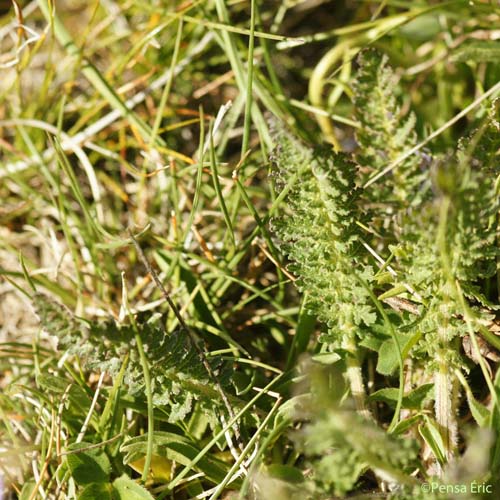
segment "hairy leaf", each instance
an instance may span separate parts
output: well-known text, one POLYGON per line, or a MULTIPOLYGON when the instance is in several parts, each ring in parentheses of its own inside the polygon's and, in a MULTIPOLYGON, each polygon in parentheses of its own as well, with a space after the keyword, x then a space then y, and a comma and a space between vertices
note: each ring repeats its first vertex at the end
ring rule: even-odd
MULTIPOLYGON (((276 138, 278 146, 275 153, 276 186, 279 191, 287 190, 286 203, 288 208, 272 221, 272 227, 279 240, 278 245, 291 261, 289 268, 297 277, 297 287, 308 294, 307 306, 322 321, 326 323, 333 337, 355 331, 361 325, 371 325, 376 319, 366 287, 373 277, 372 268, 361 261, 361 231, 357 223, 367 218, 359 207, 361 192, 355 183, 357 168, 347 155, 334 153, 330 148, 324 147, 313 149, 307 147, 283 130, 276 138)), ((325 341, 329 342, 330 338, 325 336, 325 341)))
MULTIPOLYGON (((403 119, 397 97, 398 88, 396 75, 388 63, 388 56, 373 49, 368 49, 360 53, 357 60, 359 67, 353 84, 355 112, 357 118, 361 125, 357 130, 356 137, 360 149, 357 155, 358 162, 373 172, 379 171, 411 149, 417 142, 417 135, 415 129, 416 120, 413 114, 403 119)), ((389 201, 394 199, 399 203, 405 205, 418 202, 424 193, 417 188, 423 181, 423 174, 419 165, 427 160, 422 154, 409 156, 392 171, 392 184, 385 189, 371 190, 371 195, 377 200, 389 201)))
MULTIPOLYGON (((156 406, 169 407, 169 421, 174 422, 184 419, 192 410, 196 402, 210 418, 211 424, 216 425, 218 421, 217 411, 224 409, 214 382, 210 377, 197 352, 191 345, 184 331, 178 330, 169 334, 165 332, 158 319, 153 317, 150 321, 138 325, 149 366, 153 393, 153 402, 156 406)), ((77 320, 67 309, 43 294, 36 294, 34 298, 35 307, 40 317, 43 327, 51 334, 58 338, 58 347, 80 357, 88 370, 106 371, 113 377, 118 374, 125 359, 129 359, 123 380, 129 394, 133 396, 144 395, 145 385, 143 372, 136 344, 134 329, 128 325, 118 325, 114 321, 89 323, 77 320)), ((231 369, 216 357, 210 358, 211 367, 221 386, 231 389, 231 369)))

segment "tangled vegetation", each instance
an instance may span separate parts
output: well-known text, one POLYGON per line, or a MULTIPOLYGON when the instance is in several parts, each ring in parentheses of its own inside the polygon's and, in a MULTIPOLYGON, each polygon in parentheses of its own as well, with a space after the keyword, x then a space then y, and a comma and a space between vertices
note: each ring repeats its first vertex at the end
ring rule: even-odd
POLYGON ((195 2, 50 2, 39 0, 6 8, 1 17, 0 150, 0 328, 0 485, 2 498, 36 499, 310 499, 387 497, 400 499, 497 498, 500 491, 500 273, 499 269, 500 149, 500 8, 491 2, 314 2, 201 1, 195 2))

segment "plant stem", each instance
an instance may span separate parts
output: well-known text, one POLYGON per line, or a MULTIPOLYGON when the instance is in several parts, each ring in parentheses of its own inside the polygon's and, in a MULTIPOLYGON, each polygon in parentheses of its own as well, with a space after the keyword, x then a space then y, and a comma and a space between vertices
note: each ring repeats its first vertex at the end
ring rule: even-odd
POLYGON ((442 358, 439 362, 439 369, 434 373, 435 395, 435 415, 441 434, 445 448, 446 457, 449 462, 455 454, 458 432, 457 421, 455 416, 455 412, 458 393, 457 383, 454 374, 451 372, 449 364, 442 358))
POLYGON ((446 460, 451 460, 455 453, 458 431, 456 416, 456 409, 458 398, 458 389, 457 382, 453 373, 453 369, 446 354, 451 336, 449 331, 450 327, 449 322, 451 315, 450 305, 454 290, 454 284, 452 278, 452 270, 449 260, 447 238, 448 212, 451 204, 450 197, 446 196, 441 200, 437 238, 439 251, 446 280, 442 289, 442 302, 438 309, 438 316, 440 320, 440 325, 437 330, 439 346, 438 357, 438 368, 434 375, 435 389, 435 412, 436 420, 439 426, 445 449, 446 460))
POLYGON ((365 404, 366 396, 366 392, 363 381, 361 367, 357 355, 353 332, 349 332, 345 337, 343 343, 343 347, 348 353, 346 360, 347 369, 346 371, 346 375, 355 404, 357 411, 366 418, 370 418, 370 413, 365 404))

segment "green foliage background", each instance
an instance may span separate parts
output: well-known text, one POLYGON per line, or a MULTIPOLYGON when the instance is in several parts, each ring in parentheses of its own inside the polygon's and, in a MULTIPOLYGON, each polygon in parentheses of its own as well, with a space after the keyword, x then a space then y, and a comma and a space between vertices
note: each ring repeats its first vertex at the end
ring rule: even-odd
POLYGON ((491 2, 281 2, 207 0, 196 2, 37 2, 1 7, 0 110, 0 327, 0 484, 5 498, 156 499, 210 498, 301 499, 385 496, 389 498, 451 498, 463 487, 461 498, 497 498, 500 465, 498 228, 500 153, 498 5, 491 2), (478 494, 473 484, 488 486, 478 494))

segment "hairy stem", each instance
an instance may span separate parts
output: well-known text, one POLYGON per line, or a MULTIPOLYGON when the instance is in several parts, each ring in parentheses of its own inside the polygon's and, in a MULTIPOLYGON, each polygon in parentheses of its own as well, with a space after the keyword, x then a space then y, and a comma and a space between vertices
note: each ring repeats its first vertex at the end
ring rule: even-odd
POLYGON ((434 373, 435 393, 435 412, 436 420, 439 426, 445 449, 446 458, 448 461, 452 459, 455 453, 456 449, 458 429, 455 413, 458 391, 455 377, 449 366, 446 362, 439 362, 439 369, 434 373))
POLYGON ((446 196, 441 200, 437 240, 446 281, 442 291, 442 302, 439 308, 440 325, 437 330, 440 349, 438 353, 438 368, 434 376, 435 384, 435 406, 436 420, 439 426, 445 449, 445 456, 448 461, 453 457, 455 452, 458 432, 456 417, 456 412, 458 389, 452 367, 445 355, 451 338, 449 321, 451 316, 450 304, 452 300, 452 296, 456 294, 454 288, 453 275, 449 258, 447 235, 448 216, 451 202, 450 197, 446 196))
POLYGON ((346 361, 347 368, 346 373, 346 377, 348 381, 353 399, 355 403, 356 409, 361 415, 368 418, 370 417, 370 413, 366 406, 366 392, 363 380, 361 366, 358 359, 354 339, 354 335, 351 333, 346 336, 343 342, 343 347, 348 353, 346 361))

